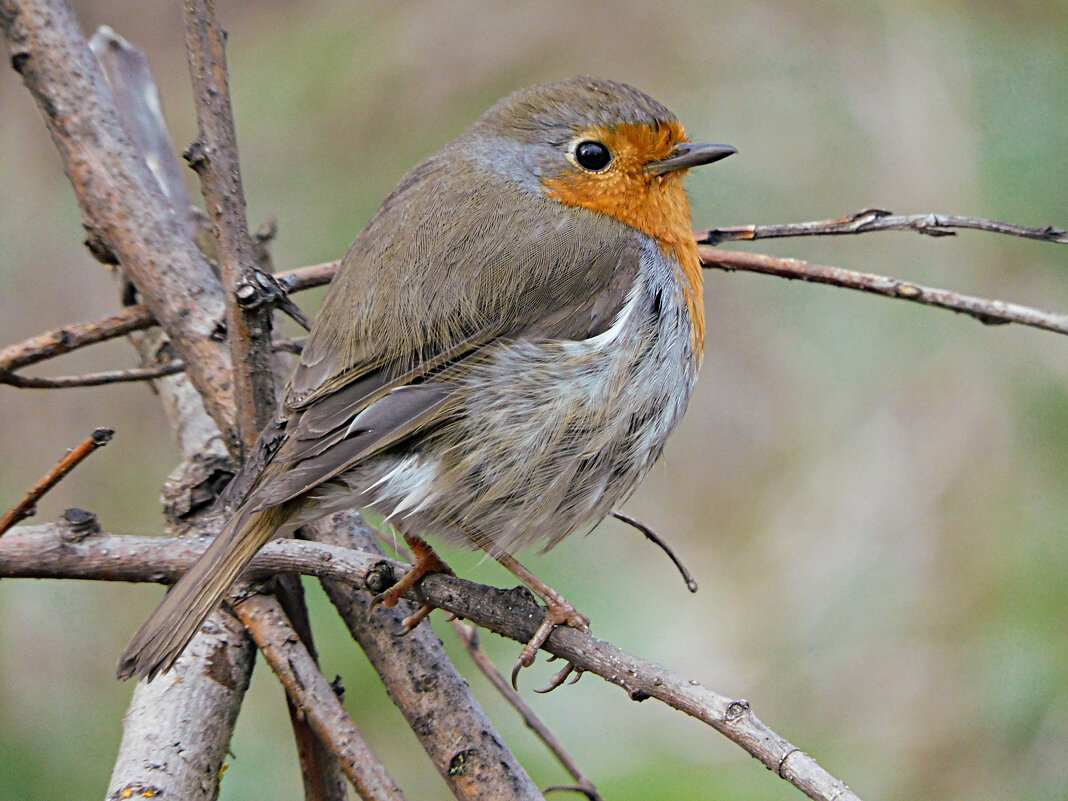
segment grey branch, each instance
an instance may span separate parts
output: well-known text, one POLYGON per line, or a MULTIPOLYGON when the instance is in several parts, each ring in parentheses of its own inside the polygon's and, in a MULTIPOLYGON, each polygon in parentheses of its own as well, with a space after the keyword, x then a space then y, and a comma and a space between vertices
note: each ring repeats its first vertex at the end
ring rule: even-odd
POLYGON ((315 660, 293 628, 275 597, 255 595, 235 604, 235 612, 248 630, 295 705, 306 718, 317 735, 340 760, 343 770, 361 797, 367 801, 404 801, 404 795, 344 708, 334 689, 321 673, 315 660))
MULTIPOLYGON (((576 630, 560 626, 549 636, 544 649, 622 688, 635 701, 654 698, 715 728, 811 798, 823 801, 857 801, 857 795, 796 746, 770 729, 753 714, 748 701, 726 697, 690 679, 576 630)), ((17 527, 0 540, 0 577, 68 578, 168 582, 187 569, 206 547, 206 540, 170 539, 99 534, 74 542, 63 540, 65 528, 55 525, 17 527)), ((536 603, 526 589, 502 590, 437 573, 424 578, 412 595, 517 642, 527 642, 541 617, 536 603)), ((298 572, 362 588, 368 571, 386 564, 398 575, 408 567, 373 553, 317 543, 285 540, 268 544, 252 561, 246 577, 266 576, 282 572, 298 572)), ((366 604, 370 594, 362 591, 356 593, 366 604)))
MULTIPOLYGON (((1066 334, 1065 315, 999 300, 962 295, 951 290, 926 288, 904 280, 765 255, 701 247, 703 267, 731 271, 747 271, 830 284, 845 288, 908 300, 968 314, 987 324, 1016 323, 1066 334)), ((1050 226, 1034 228, 976 218, 934 214, 894 216, 871 210, 835 220, 790 224, 757 226, 753 225, 694 231, 703 246, 729 241, 807 235, 851 234, 888 230, 914 230, 933 235, 948 235, 951 227, 969 228, 1057 243, 1068 241, 1063 230, 1050 226)), ((146 306, 132 306, 110 317, 41 334, 0 351, 0 382, 20 386, 46 386, 45 382, 53 379, 20 378, 13 371, 70 351, 157 324, 146 306)), ((340 262, 332 261, 276 274, 279 284, 291 293, 329 283, 340 262)), ((295 350, 289 339, 274 343, 275 350, 295 350)))
POLYGON ((208 264, 188 235, 183 222, 171 212, 164 191, 127 134, 115 98, 70 6, 58 0, 11 0, 0 6, 0 27, 8 40, 12 65, 20 72, 40 111, 73 185, 95 255, 121 263, 124 274, 136 285, 156 319, 166 326, 177 353, 190 368, 190 377, 231 446, 236 446, 228 353, 210 336, 224 303, 208 264))
POLYGON ((229 76, 225 52, 226 36, 215 15, 212 0, 187 0, 185 4, 186 50, 194 90, 199 136, 185 153, 188 161, 201 180, 202 192, 217 236, 217 252, 231 360, 239 368, 233 371, 234 400, 243 453, 255 443, 258 434, 271 419, 276 408, 275 379, 271 363, 271 305, 253 302, 258 295, 256 254, 248 227, 229 86, 229 76))
POLYGON ((879 209, 866 209, 856 213, 835 219, 797 223, 762 225, 746 225, 702 230, 695 233, 700 244, 717 245, 725 242, 790 237, 855 234, 879 231, 908 230, 935 237, 955 235, 955 229, 969 229, 1068 245, 1068 233, 1065 229, 1052 226, 1031 227, 979 218, 931 213, 911 215, 895 215, 891 212, 879 209))
POLYGON ((403 637, 396 636, 404 617, 414 611, 405 601, 393 609, 379 609, 369 615, 371 595, 364 590, 367 572, 386 564, 400 565, 388 562, 373 531, 354 513, 339 513, 304 529, 305 535, 320 544, 326 544, 365 556, 367 569, 356 573, 355 589, 352 575, 323 580, 323 586, 345 624, 385 683, 394 702, 453 795, 459 800, 506 799, 513 801, 540 801, 544 798, 529 775, 507 746, 429 625, 421 625, 403 637))
POLYGON ((699 251, 703 267, 728 271, 741 270, 837 286, 941 308, 968 315, 987 325, 999 325, 1014 323, 1068 335, 1068 315, 1044 311, 1004 301, 980 298, 943 289, 928 287, 882 275, 857 272, 836 267, 820 265, 797 259, 772 257, 767 255, 742 253, 700 246, 699 251))

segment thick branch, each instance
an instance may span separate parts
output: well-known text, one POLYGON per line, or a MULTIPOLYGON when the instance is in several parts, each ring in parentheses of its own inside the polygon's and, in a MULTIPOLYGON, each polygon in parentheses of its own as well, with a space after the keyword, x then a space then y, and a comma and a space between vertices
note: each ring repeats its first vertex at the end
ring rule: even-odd
MULTIPOLYGON (((712 726, 811 798, 829 801, 855 801, 858 797, 805 753, 757 719, 746 700, 726 698, 694 681, 569 627, 557 627, 547 640, 545 650, 622 688, 635 701, 653 697, 712 726)), ((77 578, 135 581, 168 581, 189 567, 206 546, 206 542, 101 534, 74 543, 63 541, 61 526, 17 527, 0 540, 0 577, 77 578)), ((502 590, 439 574, 428 575, 411 594, 522 644, 529 640, 543 614, 526 589, 502 590)), ((366 551, 355 551, 319 543, 286 540, 269 543, 251 562, 250 577, 293 571, 362 587, 370 570, 386 565, 398 575, 408 567, 366 551)), ((351 596, 366 604, 369 594, 361 592, 351 596)), ((407 670, 405 661, 394 659, 396 668, 407 670)), ((420 672, 416 670, 406 681, 412 682, 420 672)))
POLYGON ((1015 323, 1063 334, 1068 333, 1068 315, 1053 313, 999 300, 990 300, 942 289, 927 287, 881 275, 857 272, 835 267, 815 264, 802 260, 721 250, 701 245, 699 251, 703 267, 721 269, 727 271, 742 270, 837 286, 946 309, 968 315, 987 325, 1015 323))
MULTIPOLYGON (((460 800, 505 799, 512 801, 538 801, 544 797, 501 737, 445 651, 440 640, 429 626, 420 626, 402 638, 395 633, 403 630, 402 619, 415 610, 404 602, 394 609, 379 609, 370 614, 370 594, 364 590, 368 570, 363 572, 355 592, 352 585, 338 580, 322 582, 326 592, 379 675, 395 703, 452 793, 460 800)), ((375 535, 356 513, 340 513, 304 530, 306 535, 320 543, 357 548, 371 559, 367 570, 374 568, 376 577, 387 562, 375 535)))
POLYGON ((183 361, 190 366, 190 379, 202 394, 212 417, 234 445, 233 407, 228 354, 210 337, 223 312, 223 302, 209 267, 185 231, 182 221, 171 211, 162 189, 125 132, 112 94, 69 5, 59 0, 4 0, 0 8, 0 24, 8 39, 12 62, 36 100, 78 198, 86 228, 97 251, 118 260, 168 334, 183 361))

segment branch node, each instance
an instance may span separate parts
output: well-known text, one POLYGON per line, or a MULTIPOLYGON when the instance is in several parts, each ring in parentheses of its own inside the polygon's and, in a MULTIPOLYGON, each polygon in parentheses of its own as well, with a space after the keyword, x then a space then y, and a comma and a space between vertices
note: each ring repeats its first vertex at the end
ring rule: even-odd
POLYGON ((380 561, 371 567, 364 576, 364 583, 369 591, 376 594, 386 591, 397 583, 397 578, 391 564, 385 561, 380 561))
POLYGON ((193 140, 183 153, 182 156, 192 169, 199 174, 208 166, 208 156, 206 148, 200 138, 193 140))
POLYGON ((59 523, 61 527, 60 537, 65 542, 72 543, 79 542, 92 535, 100 533, 101 529, 98 518, 95 513, 79 508, 67 508, 60 518, 59 523))
POLYGON ((909 282, 900 282, 895 287, 895 293, 898 297, 906 299, 915 299, 922 296, 923 290, 916 284, 909 282))
POLYGON ((728 706, 725 715, 725 720, 729 722, 734 722, 749 714, 750 710, 750 705, 748 701, 744 699, 740 699, 731 702, 728 706))

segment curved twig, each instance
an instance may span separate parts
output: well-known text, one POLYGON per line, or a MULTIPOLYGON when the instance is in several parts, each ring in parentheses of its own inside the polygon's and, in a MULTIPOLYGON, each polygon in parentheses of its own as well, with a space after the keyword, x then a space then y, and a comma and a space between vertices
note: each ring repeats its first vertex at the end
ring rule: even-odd
POLYGON ((174 360, 158 366, 105 371, 77 376, 41 377, 28 377, 0 368, 0 383, 19 388, 48 389, 56 389, 99 386, 116 383, 146 381, 184 372, 185 366, 181 360, 174 360))

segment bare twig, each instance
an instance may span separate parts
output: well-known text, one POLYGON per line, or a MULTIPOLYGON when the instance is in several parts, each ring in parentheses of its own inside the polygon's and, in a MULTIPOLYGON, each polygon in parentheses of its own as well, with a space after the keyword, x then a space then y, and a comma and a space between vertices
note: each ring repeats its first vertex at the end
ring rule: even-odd
POLYGON ((156 325, 155 320, 147 306, 139 305, 126 308, 115 314, 87 323, 71 325, 35 336, 0 351, 0 370, 12 371, 100 342, 156 325))
POLYGON ((114 430, 109 428, 97 428, 85 441, 65 455, 16 505, 0 518, 0 536, 19 521, 33 515, 36 504, 43 496, 95 450, 107 444, 114 434, 114 430))
POLYGON ((695 231, 699 244, 716 245, 729 241, 808 236, 854 234, 894 230, 909 230, 931 236, 953 236, 956 229, 971 229, 1061 244, 1068 243, 1068 231, 1052 226, 1031 227, 972 217, 936 214, 896 215, 882 209, 866 209, 859 212, 835 219, 788 224, 738 226, 695 231))
POLYGON ((98 386, 116 383, 151 380, 184 372, 185 366, 183 362, 175 360, 159 366, 106 371, 77 376, 43 377, 26 377, 0 368, 0 383, 20 388, 54 389, 98 386))
POLYGON ((193 85, 200 134, 187 152, 187 160, 200 177, 204 196, 218 239, 218 259, 226 309, 226 321, 233 372, 234 394, 238 426, 245 450, 250 447, 276 410, 275 381, 271 365, 271 307, 258 301, 260 290, 255 279, 256 255, 246 219, 246 205, 241 179, 225 52, 225 34, 216 19, 213 0, 185 0, 186 48, 193 85))
MULTIPOLYGON (((870 210, 835 220, 764 226, 742 226, 694 231, 702 245, 727 241, 791 236, 862 233, 886 230, 915 230, 930 234, 950 233, 949 227, 971 228, 1059 243, 1065 241, 1064 232, 1051 226, 1034 228, 974 218, 931 214, 901 217, 870 210)), ((915 284, 888 277, 874 276, 831 267, 805 266, 806 262, 702 247, 702 257, 706 268, 747 271, 833 284, 846 288, 913 300, 915 284), (892 287, 892 291, 872 288, 879 284, 892 287)), ((154 325, 155 321, 146 306, 133 306, 107 318, 39 335, 0 351, 0 370, 12 371, 82 347, 154 325)), ((971 298, 979 304, 973 312, 947 304, 928 302, 932 305, 968 313, 989 324, 1017 322, 1065 334, 1063 316, 1004 301, 971 298)), ((287 292, 296 292, 329 283, 340 264, 336 260, 279 273, 274 277, 287 292)), ((275 350, 298 352, 292 340, 279 340, 274 345, 275 350)), ((947 290, 930 290, 952 297, 967 298, 947 290)))
POLYGON ((914 302, 966 314, 988 325, 1015 323, 1063 334, 1068 333, 1068 315, 1053 313, 999 300, 991 300, 963 294, 943 289, 933 288, 881 275, 857 272, 835 267, 820 265, 801 260, 721 250, 702 245, 699 250, 703 267, 728 271, 741 270, 837 286, 914 302))
POLYGON ((663 539, 652 529, 637 519, 616 510, 613 515, 616 519, 634 528, 640 532, 649 540, 660 548, 669 558, 682 576, 688 590, 692 593, 696 593, 698 589, 697 583, 690 572, 663 539))
MULTIPOLYGON (((556 627, 543 649, 620 687, 636 702, 652 697, 717 729, 781 777, 820 801, 857 801, 857 796, 806 754, 755 717, 747 701, 723 696, 697 682, 569 627, 556 627)), ((21 526, 0 540, 0 577, 73 578, 136 581, 168 581, 188 568, 207 546, 206 541, 99 534, 72 543, 62 540, 62 526, 21 526)), ((263 576, 281 572, 299 572, 335 581, 327 589, 336 602, 357 604, 345 622, 367 621, 368 591, 346 592, 347 587, 363 587, 369 575, 386 568, 398 574, 408 567, 373 552, 286 539, 268 544, 253 560, 246 577, 263 576)), ((500 590, 442 574, 430 574, 409 594, 506 637, 525 644, 544 615, 527 590, 500 590)), ((376 647, 360 640, 378 669, 402 673, 405 679, 391 684, 395 702, 423 704, 434 710, 434 724, 443 727, 443 717, 467 714, 466 702, 443 706, 437 693, 447 681, 442 672, 453 668, 441 652, 428 650, 441 644, 427 627, 420 627, 403 639, 380 629, 376 647), (397 647, 410 649, 400 659, 397 647)), ((398 625, 404 611, 376 610, 375 617, 398 625)), ((456 753, 427 732, 431 745, 442 750, 447 767, 456 753)), ((346 514, 331 517, 332 526, 346 514)))
POLYGON ((450 623, 477 668, 516 711, 521 717, 526 725, 545 745, 572 777, 591 801, 600 801, 601 797, 594 784, 566 749, 562 743, 498 670, 481 646, 477 627, 454 618, 450 623))
POLYGON ((272 597, 256 595, 235 605, 235 610, 296 706, 307 718, 315 732, 339 759, 347 776, 361 797, 369 801, 403 801, 404 795, 345 710, 329 682, 323 677, 315 661, 288 621, 278 601, 272 597))

